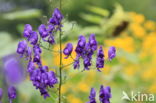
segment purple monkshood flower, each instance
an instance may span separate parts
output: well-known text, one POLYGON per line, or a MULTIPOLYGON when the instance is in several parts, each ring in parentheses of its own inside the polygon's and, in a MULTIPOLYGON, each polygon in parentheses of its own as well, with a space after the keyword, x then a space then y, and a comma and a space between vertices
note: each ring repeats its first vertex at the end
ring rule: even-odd
POLYGON ((3 95, 3 91, 1 87, 0 90, 0 103, 3 95))
POLYGON ((96 66, 100 72, 99 68, 103 68, 104 66, 104 53, 101 45, 99 49, 100 50, 98 50, 96 62, 96 66))
POLYGON ((24 41, 20 41, 18 44, 17 53, 23 55, 25 52, 27 47, 27 43, 24 39, 24 41))
POLYGON ((114 58, 116 57, 116 48, 113 46, 109 48, 108 53, 108 57, 110 61, 114 58))
MULTIPOLYGON (((54 87, 55 84, 58 83, 57 77, 56 76, 54 72, 48 70, 48 66, 44 66, 42 65, 41 56, 42 51, 38 42, 38 36, 37 32, 33 31, 31 26, 30 24, 26 24, 24 30, 23 35, 26 39, 27 37, 27 41, 23 41, 19 42, 17 50, 17 53, 20 54, 26 58, 27 61, 28 59, 27 70, 29 73, 30 79, 35 87, 37 88, 35 89, 39 89, 40 93, 45 97, 43 98, 49 97, 49 95, 47 89, 49 87, 54 87), (32 45, 30 46, 29 47, 29 42, 32 45)), ((44 42, 47 42, 51 44, 54 44, 55 42, 53 34, 54 33, 58 30, 61 30, 62 24, 61 26, 61 22, 63 18, 63 16, 59 10, 59 9, 56 8, 53 13, 52 17, 49 22, 48 25, 41 24, 38 29, 40 36, 44 42)), ((68 49, 70 54, 71 51, 72 53, 70 45, 68 49)), ((66 52, 67 54, 67 51, 66 52)))
POLYGON ((30 60, 27 67, 27 71, 30 73, 31 73, 35 70, 35 66, 33 62, 31 61, 30 60))
POLYGON ((29 39, 32 32, 32 26, 30 24, 26 24, 24 28, 23 35, 25 38, 29 39))
POLYGON ((3 66, 3 71, 5 79, 8 85, 12 85, 17 84, 24 80, 25 75, 24 74, 24 69, 23 65, 18 61, 21 59, 20 57, 15 55, 16 54, 12 54, 7 56, 6 56, 2 58, 3 66))
POLYGON ((29 39, 28 40, 32 45, 36 45, 38 41, 38 36, 37 32, 33 31, 31 34, 29 39))
POLYGON ((90 58, 86 56, 84 59, 83 64, 84 64, 84 68, 85 70, 89 70, 89 66, 91 66, 91 59, 90 58))
POLYGON ((74 63, 73 65, 75 70, 77 67, 79 69, 80 66, 79 57, 77 55, 74 63))
MULTIPOLYGON (((58 81, 54 72, 53 71, 49 71, 48 73, 48 67, 46 66, 41 67, 43 68, 36 69, 32 69, 32 72, 30 72, 30 79, 32 80, 33 84, 36 88, 37 89, 39 89, 42 96, 43 94, 44 98, 49 97, 49 95, 46 89, 49 85, 49 87, 54 87, 55 84, 59 82, 58 81)), ((32 65, 31 67, 33 67, 32 65)))
MULTIPOLYGON (((99 97, 100 103, 110 103, 110 98, 112 97, 111 92, 111 88, 108 86, 104 88, 104 87, 105 86, 101 85, 99 93, 99 97)), ((90 96, 89 97, 90 101, 86 103, 96 103, 96 98, 95 100, 96 94, 96 92, 94 88, 92 88, 90 92, 90 96)))
POLYGON ((34 57, 33 61, 37 63, 40 63, 41 59, 40 61, 40 55, 42 51, 41 50, 40 46, 38 45, 34 45, 33 47, 34 57))
POLYGON ((99 99, 101 103, 110 103, 110 100, 109 100, 111 97, 111 88, 109 86, 104 88, 104 87, 105 86, 101 85, 99 93, 99 99))
POLYGON ((68 43, 64 49, 63 51, 64 55, 68 56, 64 58, 66 58, 67 59, 70 54, 71 56, 71 54, 73 50, 73 45, 70 43, 68 43))
POLYGON ((41 24, 38 29, 39 33, 42 38, 46 38, 49 34, 47 28, 46 30, 46 25, 42 24, 41 24))
MULTIPOLYGON (((89 38, 89 40, 87 44, 86 41, 85 37, 81 35, 80 37, 79 35, 79 39, 75 50, 77 54, 78 57, 82 57, 83 61, 84 67, 85 70, 89 70, 89 66, 91 66, 92 55, 95 53, 93 52, 97 50, 97 42, 95 38, 95 35, 93 34, 91 34, 89 38)), ((74 68, 78 66, 75 65, 78 63, 75 62, 74 68)))
POLYGON ((95 100, 96 94, 96 92, 94 88, 91 88, 89 99, 90 101, 86 103, 96 103, 96 98, 95 100))
POLYGON ((58 8, 57 7, 54 11, 53 15, 52 13, 52 18, 50 18, 49 23, 50 23, 56 26, 59 25, 57 26, 61 26, 61 22, 63 18, 63 16, 58 8))
POLYGON ((76 49, 75 50, 77 54, 78 55, 82 55, 82 53, 84 49, 86 44, 86 40, 84 36, 80 35, 79 38, 76 49))
POLYGON ((51 34, 48 38, 48 41, 47 42, 51 44, 54 44, 55 42, 54 36, 52 35, 51 34))
POLYGON ((89 38, 89 43, 91 50, 95 51, 96 49, 97 51, 97 42, 95 38, 95 34, 91 34, 89 38))
POLYGON ((55 28, 52 24, 49 24, 48 27, 48 32, 51 33, 52 33, 55 28))
POLYGON ((12 100, 16 98, 16 88, 14 86, 10 86, 8 89, 8 97, 10 101, 10 103, 12 103, 12 100))

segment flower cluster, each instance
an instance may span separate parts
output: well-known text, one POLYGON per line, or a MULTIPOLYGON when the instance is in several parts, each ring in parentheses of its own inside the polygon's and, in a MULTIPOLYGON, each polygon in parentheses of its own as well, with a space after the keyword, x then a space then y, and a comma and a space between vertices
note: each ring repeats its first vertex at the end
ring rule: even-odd
MULTIPOLYGON (((74 69, 78 68, 80 67, 80 63, 79 61, 81 57, 83 59, 84 69, 85 70, 89 70, 89 68, 92 64, 92 57, 94 53, 97 49, 98 48, 98 44, 95 38, 95 34, 91 34, 89 38, 88 42, 86 42, 86 38, 84 36, 80 35, 78 41, 75 51, 77 55, 74 61, 74 69)), ((104 53, 101 45, 100 48, 98 50, 97 55, 96 66, 100 72, 99 68, 103 68, 104 66, 104 53)), ((73 51, 73 47, 71 43, 68 43, 64 49, 63 53, 67 56, 66 58, 71 55, 72 51, 73 51)), ((109 52, 108 50, 108 54, 109 60, 112 60, 116 55, 116 51, 115 47, 110 47, 109 52)))
MULTIPOLYGON (((104 87, 105 86, 101 85, 99 93, 99 97, 100 103, 110 103, 110 100, 108 100, 112 97, 111 92, 111 88, 109 86, 104 88, 104 87)), ((95 98, 96 96, 96 92, 94 88, 92 88, 90 94, 89 99, 90 101, 86 103, 96 103, 96 99, 95 98)))
POLYGON ((38 29, 40 35, 43 41, 47 42, 51 44, 54 44, 55 43, 54 34, 56 31, 61 30, 62 25, 61 24, 62 18, 63 20, 63 16, 57 7, 54 11, 54 12, 51 18, 50 18, 47 27, 45 24, 41 24, 38 29))
MULTIPOLYGON (((49 71, 48 68, 48 66, 44 66, 42 65, 41 56, 42 51, 40 47, 40 42, 38 39, 39 37, 37 32, 35 31, 33 31, 32 27, 30 24, 26 24, 24 30, 23 35, 26 39, 27 40, 20 41, 18 45, 17 52, 19 54, 22 56, 23 56, 28 60, 27 71, 29 72, 30 78, 30 79, 35 87, 40 90, 41 95, 45 96, 44 97, 44 98, 49 97, 48 90, 47 92, 47 87, 54 87, 55 84, 58 83, 58 79, 57 79, 55 74, 53 71, 49 71)), ((40 36, 44 42, 48 42, 50 44, 54 44, 55 42, 54 37, 53 35, 55 31, 61 30, 62 25, 61 24, 62 18, 63 20, 63 16, 60 12, 59 9, 56 8, 52 16, 49 21, 48 25, 41 24, 38 29, 40 36)))
MULTIPOLYGON (((10 101, 10 103, 12 103, 12 100, 16 98, 16 88, 14 86, 10 86, 8 89, 8 97, 10 101)), ((0 87, 0 103, 1 103, 1 100, 3 95, 3 91, 0 87)))

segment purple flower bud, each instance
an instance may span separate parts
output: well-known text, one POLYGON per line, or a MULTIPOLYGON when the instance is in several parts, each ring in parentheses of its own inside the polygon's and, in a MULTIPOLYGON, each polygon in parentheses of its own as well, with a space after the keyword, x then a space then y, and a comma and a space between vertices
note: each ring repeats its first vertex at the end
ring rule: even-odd
POLYGON ((48 24, 48 32, 51 33, 52 33, 55 28, 54 26, 50 24, 49 26, 48 24))
POLYGON ((103 50, 101 45, 99 49, 100 50, 98 50, 96 62, 96 66, 98 69, 99 71, 99 68, 103 68, 104 66, 104 55, 103 50))
POLYGON ((101 85, 99 95, 99 99, 101 103, 110 103, 110 100, 109 100, 111 97, 111 92, 110 87, 105 87, 105 89, 103 85, 101 85))
POLYGON ((84 60, 83 64, 84 62, 84 68, 85 70, 89 70, 89 66, 91 66, 91 59, 87 57, 85 57, 84 60))
POLYGON ((41 62, 40 58, 40 54, 34 54, 34 57, 33 62, 40 63, 41 62))
POLYGON ((45 99, 47 99, 45 98, 50 97, 46 89, 42 89, 41 87, 40 92, 42 96, 43 94, 44 98, 45 99))
POLYGON ((33 48, 34 54, 38 54, 42 53, 42 51, 39 45, 34 45, 33 48))
POLYGON ((28 41, 31 41, 29 42, 33 45, 36 45, 38 41, 38 36, 37 32, 33 31, 31 34, 31 35, 28 41))
POLYGON ((63 19, 63 16, 58 8, 55 8, 54 12, 52 16, 57 18, 58 19, 63 19))
POLYGON ((78 68, 78 70, 80 66, 79 57, 80 56, 76 56, 76 58, 74 64, 73 63, 74 69, 78 68))
POLYGON ((54 72, 53 71, 49 71, 48 74, 49 82, 49 86, 52 87, 53 87, 54 84, 58 83, 58 81, 54 72))
POLYGON ((52 13, 52 18, 50 18, 49 22, 54 25, 58 25, 61 26, 61 22, 63 18, 63 16, 58 8, 57 7, 54 11, 53 15, 52 13))
POLYGON ((94 88, 91 88, 90 95, 89 97, 90 101, 86 103, 96 103, 96 98, 95 100, 96 94, 96 92, 94 88))
POLYGON ((23 36, 28 39, 30 38, 32 32, 32 28, 30 24, 26 24, 24 29, 23 36))
POLYGON ((26 53, 26 57, 29 59, 31 59, 32 52, 31 47, 27 47, 26 53))
POLYGON ((51 44, 54 44, 55 42, 54 37, 53 36, 49 36, 48 38, 48 42, 51 44))
POLYGON ((64 49, 63 51, 64 55, 68 56, 64 58, 68 58, 69 55, 71 55, 73 49, 73 45, 70 43, 68 43, 64 49))
POLYGON ((48 30, 47 30, 45 25, 43 24, 41 24, 38 29, 39 31, 40 36, 43 38, 45 38, 49 35, 48 30))
POLYGON ((25 40, 24 41, 20 41, 18 44, 17 51, 18 54, 22 54, 22 56, 25 52, 27 47, 27 44, 25 40))
POLYGON ((1 87, 0 89, 0 102, 1 100, 3 95, 3 91, 1 87))
POLYGON ((10 100, 17 98, 16 97, 16 91, 15 87, 11 86, 8 88, 8 96, 10 100))
POLYGON ((34 53, 34 57, 33 61, 37 63, 40 63, 41 62, 40 57, 41 51, 42 53, 40 46, 38 45, 34 45, 33 48, 34 53))
POLYGON ((44 72, 48 72, 49 70, 48 66, 43 66, 42 69, 44 72))
POLYGON ((93 49, 93 51, 97 50, 97 42, 95 38, 95 34, 91 34, 89 38, 89 43, 92 51, 93 49))
POLYGON ((116 48, 113 46, 109 48, 108 53, 108 57, 110 61, 114 58, 116 57, 116 48))
POLYGON ((86 44, 86 40, 84 36, 80 35, 82 36, 79 36, 79 38, 76 49, 75 50, 78 55, 82 55, 80 54, 82 53, 84 49, 86 44))
POLYGON ((35 70, 35 68, 34 64, 31 60, 28 64, 27 69, 28 72, 31 73, 35 70))

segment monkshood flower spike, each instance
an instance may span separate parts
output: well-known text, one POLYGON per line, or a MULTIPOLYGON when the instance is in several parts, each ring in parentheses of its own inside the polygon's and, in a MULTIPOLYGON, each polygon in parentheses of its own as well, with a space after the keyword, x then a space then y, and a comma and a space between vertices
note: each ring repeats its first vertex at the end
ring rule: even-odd
MULTIPOLYGON (((50 97, 49 90, 48 88, 57 88, 58 98, 58 103, 62 103, 61 98, 62 98, 61 89, 63 81, 62 76, 63 71, 61 70, 66 66, 62 63, 63 58, 63 54, 66 56, 65 59, 72 58, 73 62, 68 65, 74 64, 73 65, 74 69, 78 69, 80 68, 80 64, 82 61, 83 65, 83 71, 86 70, 90 70, 93 65, 94 61, 93 62, 94 53, 96 57, 96 68, 97 68, 99 72, 103 67, 104 69, 104 52, 102 46, 98 46, 98 43, 96 39, 95 34, 90 34, 89 39, 82 35, 79 36, 75 50, 73 50, 75 46, 71 43, 67 43, 67 44, 63 50, 62 45, 62 34, 63 34, 62 30, 63 24, 62 26, 62 21, 64 17, 61 12, 58 8, 55 8, 51 18, 47 21, 47 24, 40 24, 38 28, 38 31, 34 31, 31 25, 30 24, 26 24, 24 28, 23 35, 25 39, 25 40, 19 42, 18 45, 17 49, 17 53, 27 60, 27 71, 34 87, 38 90, 39 90, 41 95, 45 98, 50 97), (42 64, 42 49, 47 49, 45 50, 54 51, 50 49, 50 47, 58 42, 54 41, 59 41, 59 51, 56 52, 59 53, 60 60, 59 58, 59 65, 58 69, 59 69, 57 76, 54 71, 50 71, 48 66, 42 64), (43 42, 49 44, 49 48, 42 46, 43 42), (71 55, 73 51, 76 53, 76 57, 74 59, 71 55), (58 34, 59 32, 59 40, 55 40, 56 38, 56 34, 58 34)), ((105 88, 101 86, 100 93, 100 99, 101 103, 109 103, 109 100, 111 96, 110 93, 110 88, 108 87, 105 88)), ((116 51, 115 47, 111 46, 108 52, 108 59, 111 60, 116 57, 116 51)), ((92 87, 91 92, 89 97, 90 101, 86 103, 96 103, 95 96, 96 98, 96 92, 94 88, 93 89, 92 87)), ((10 100, 14 99, 16 96, 15 90, 11 87, 8 91, 8 95, 10 100)))
MULTIPOLYGON (((99 99, 100 103, 110 103, 110 98, 112 97, 111 92, 111 88, 108 86, 104 88, 104 87, 105 86, 101 85, 99 93, 99 99)), ((89 102, 86 103, 96 103, 96 98, 95 100, 96 96, 96 92, 94 88, 91 88, 89 99, 89 102)))
POLYGON ((96 66, 98 70, 99 71, 101 70, 98 68, 103 68, 104 66, 104 54, 102 46, 100 46, 99 50, 98 50, 96 62, 96 66))
POLYGON ((95 100, 96 96, 96 92, 94 88, 91 88, 89 99, 89 102, 86 103, 96 103, 96 98, 95 100))
MULTIPOLYGON (((62 18, 63 20, 63 16, 60 12, 59 9, 56 8, 54 11, 54 12, 51 19, 49 20, 51 20, 48 25, 41 24, 38 29, 39 32, 33 31, 32 27, 30 24, 26 24, 24 30, 23 35, 26 39, 27 40, 20 41, 17 48, 17 53, 21 55, 21 56, 26 58, 27 61, 28 59, 27 71, 29 72, 30 80, 31 80, 33 85, 40 91, 41 95, 45 98, 50 96, 47 89, 48 87, 53 88, 54 88, 54 85, 58 83, 58 79, 53 71, 49 71, 48 66, 43 66, 41 58, 42 49, 40 47, 40 43, 38 39, 40 35, 40 38, 42 38, 43 42, 47 42, 50 44, 54 44, 55 42, 54 38, 53 33, 59 30, 61 30, 62 25, 61 24, 62 18)), ((70 43, 69 46, 69 48, 66 48, 70 51, 69 52, 68 56, 71 52, 72 47, 70 43)), ((67 54, 67 50, 65 53, 67 54)))
POLYGON ((14 86, 10 86, 8 89, 8 97, 10 101, 10 103, 12 103, 12 100, 15 99, 17 94, 16 93, 16 88, 14 86))
POLYGON ((109 86, 104 88, 104 87, 105 86, 101 85, 99 93, 99 99, 101 103, 110 103, 110 98, 112 97, 111 94, 111 88, 109 86))

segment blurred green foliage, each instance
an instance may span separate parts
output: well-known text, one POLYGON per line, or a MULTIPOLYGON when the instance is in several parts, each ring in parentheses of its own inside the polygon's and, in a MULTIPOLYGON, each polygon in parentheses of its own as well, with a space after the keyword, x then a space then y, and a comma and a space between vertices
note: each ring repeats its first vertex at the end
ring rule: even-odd
MULTIPOLYGON (((63 43, 66 43, 67 41, 71 41, 75 44, 79 34, 83 34, 87 37, 91 33, 96 33, 99 44, 106 45, 104 40, 109 39, 113 39, 121 36, 119 35, 114 36, 114 32, 117 26, 123 23, 123 21, 130 22, 126 11, 132 11, 144 14, 147 19, 155 20, 156 14, 156 1, 154 0, 95 0, 63 0, 62 6, 63 10, 63 13, 65 17, 63 31, 63 43)), ((8 2, 10 1, 13 6, 13 9, 7 11, 3 11, 0 16, 0 47, 1 49, 0 58, 16 51, 17 42, 24 38, 22 38, 22 32, 25 24, 31 24, 36 31, 40 23, 46 23, 45 21, 50 17, 54 8, 59 6, 58 0, 7 0, 9 1, 1 0, 4 2, 8 2)), ((139 59, 138 52, 132 53, 119 49, 117 53, 118 57, 116 58, 125 59, 124 63, 118 59, 116 59, 110 63, 111 62, 106 62, 106 65, 110 65, 111 69, 109 75, 105 75, 100 76, 100 73, 96 73, 96 79, 96 83, 89 85, 90 90, 91 85, 99 89, 100 81, 105 81, 105 84, 110 84, 111 81, 113 81, 112 85, 112 89, 113 95, 112 103, 127 103, 127 101, 124 102, 120 100, 122 94, 121 93, 122 90, 134 90, 136 91, 140 89, 140 83, 142 83, 141 87, 145 86, 144 81, 141 81, 141 78, 135 76, 131 78, 123 73, 125 67, 126 68, 128 64, 133 64, 133 65, 137 64, 141 67, 139 64, 148 62, 152 59, 150 57, 143 59, 139 59)), ((82 99, 83 102, 88 100, 89 89, 88 91, 84 93, 84 91, 79 90, 80 88, 75 88, 79 85, 85 84, 85 82, 93 80, 88 80, 90 76, 95 78, 89 74, 93 72, 82 73, 81 71, 74 71, 72 67, 69 72, 75 74, 73 75, 65 73, 63 79, 67 80, 70 83, 74 83, 67 86, 69 90, 65 91, 67 95, 72 95, 78 98, 82 99), (72 90, 78 90, 77 92, 73 94, 72 90), (82 83, 78 84, 79 81, 82 81, 82 83), (68 74, 72 77, 67 77, 68 74), (74 85, 71 88, 70 85, 74 85), (83 94, 85 95, 78 95, 83 94)), ((30 81, 26 80, 25 82, 21 83, 18 87, 19 94, 16 103, 44 103, 42 102, 48 103, 55 102, 57 95, 53 94, 54 90, 50 90, 52 94, 52 98, 49 98, 45 100, 41 97, 39 92, 35 90, 30 81)), ((45 54, 49 52, 44 51, 43 59, 45 60, 47 64, 52 64, 52 57, 54 59, 59 56, 50 56, 45 54)), ((144 40, 135 39, 137 44, 144 40)), ((67 99, 68 97, 63 97, 66 103, 68 103, 67 99)), ((53 61, 54 62, 58 61, 57 59, 53 61)), ((124 45, 127 41, 123 42, 124 45)), ((57 35, 55 35, 55 36, 57 40, 57 35)), ((46 46, 46 44, 42 44, 46 46)))

